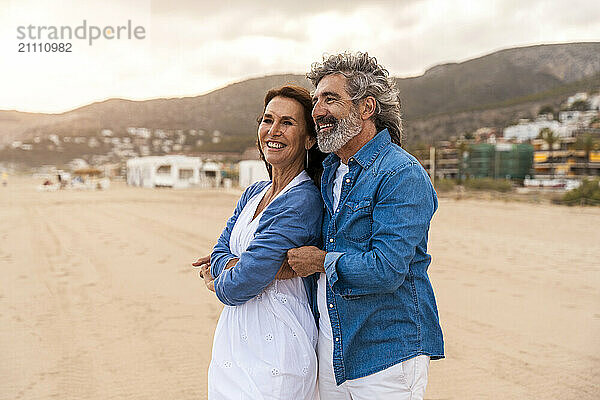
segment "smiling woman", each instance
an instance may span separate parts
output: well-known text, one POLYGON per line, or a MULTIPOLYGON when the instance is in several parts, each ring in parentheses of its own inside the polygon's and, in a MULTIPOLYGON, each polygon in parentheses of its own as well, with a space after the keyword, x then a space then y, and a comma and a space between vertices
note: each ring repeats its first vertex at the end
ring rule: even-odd
POLYGON ((286 86, 267 92, 263 114, 259 119, 257 146, 267 167, 271 181, 257 183, 246 189, 213 250, 209 263, 206 257, 193 265, 201 267, 201 274, 206 284, 226 306, 221 314, 215 333, 208 379, 208 399, 296 399, 313 400, 317 398, 317 361, 315 348, 317 339, 315 290, 316 274, 302 279, 292 271, 285 260, 289 249, 304 245, 314 246, 320 243, 323 206, 320 194, 313 180, 319 178, 321 161, 324 156, 316 147, 316 135, 311 116, 311 97, 306 89, 295 86, 286 86))
POLYGON ((265 159, 271 166, 275 166, 280 174, 284 168, 296 171, 302 168, 303 156, 308 149, 314 145, 315 139, 307 134, 306 125, 302 115, 302 108, 295 100, 279 96, 272 99, 267 106, 258 130, 258 138, 260 147, 263 152, 265 159))
POLYGON ((271 179, 273 166, 266 158, 265 144, 273 149, 284 145, 273 138, 265 143, 261 143, 261 134, 266 135, 272 130, 276 137, 280 131, 282 136, 291 126, 294 131, 305 126, 305 133, 309 138, 314 139, 311 146, 307 146, 307 152, 304 156, 305 168, 308 174, 318 187, 320 183, 320 175, 322 171, 322 162, 326 155, 319 150, 316 141, 317 135, 312 116, 312 100, 308 91, 301 87, 294 85, 287 85, 277 89, 272 89, 265 95, 263 115, 258 118, 259 123, 257 145, 261 158, 264 162, 271 179), (281 115, 273 115, 273 108, 286 107, 280 111, 285 112, 281 115))

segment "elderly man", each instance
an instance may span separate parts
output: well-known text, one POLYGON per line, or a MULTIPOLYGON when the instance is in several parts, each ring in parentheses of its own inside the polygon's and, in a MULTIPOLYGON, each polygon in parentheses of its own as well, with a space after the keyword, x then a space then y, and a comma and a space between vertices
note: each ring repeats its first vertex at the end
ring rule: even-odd
POLYGON ((333 153, 325 159, 321 187, 325 208, 323 228, 323 250, 311 246, 288 250, 288 263, 301 277, 319 272, 317 300, 319 313, 319 382, 321 398, 329 400, 342 399, 423 399, 427 381, 429 360, 444 358, 443 341, 435 298, 427 272, 431 259, 427 252, 428 229, 437 205, 436 194, 426 172, 417 160, 400 147, 402 131, 398 93, 387 71, 366 53, 345 53, 324 58, 323 63, 315 63, 307 76, 315 86, 313 116, 316 126, 320 151, 333 153))

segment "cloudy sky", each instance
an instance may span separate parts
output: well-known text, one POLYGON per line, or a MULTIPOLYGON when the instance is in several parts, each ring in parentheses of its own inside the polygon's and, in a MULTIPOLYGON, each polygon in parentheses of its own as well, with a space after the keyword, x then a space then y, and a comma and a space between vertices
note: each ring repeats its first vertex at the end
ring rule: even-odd
POLYGON ((506 48, 536 44, 584 41, 600 41, 600 8, 594 0, 553 1, 549 0, 431 0, 363 1, 335 0, 325 1, 209 0, 0 0, 0 109, 36 112, 63 112, 92 102, 114 97, 137 99, 165 97, 195 96, 246 78, 278 73, 305 73, 312 62, 320 60, 323 54, 349 50, 365 50, 372 54, 396 76, 404 77, 420 75, 431 66, 446 62, 459 62, 506 48), (86 20, 86 25, 115 30, 131 21, 132 27, 143 26, 145 39, 127 39, 125 30, 121 39, 97 39, 89 46, 89 29, 87 39, 55 40, 47 37, 49 30, 42 30, 43 39, 37 39, 37 26, 67 26, 74 30, 86 20), (18 52, 19 47, 31 43, 61 43, 71 43, 71 53, 46 53, 18 52), (34 38, 19 39, 18 26, 34 26, 34 38))

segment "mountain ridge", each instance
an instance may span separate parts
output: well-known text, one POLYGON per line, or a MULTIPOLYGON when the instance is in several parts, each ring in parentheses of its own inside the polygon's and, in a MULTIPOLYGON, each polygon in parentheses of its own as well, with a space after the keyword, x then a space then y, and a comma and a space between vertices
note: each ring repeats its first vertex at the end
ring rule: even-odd
MULTIPOLYGON (((520 47, 500 50, 493 53, 458 63, 447 63, 433 66, 420 76, 395 79, 401 95, 402 105, 409 140, 429 141, 444 135, 439 132, 429 134, 423 121, 436 116, 471 112, 475 109, 485 110, 513 100, 547 92, 600 73, 600 42, 582 42, 520 47)), ((15 110, 0 111, 0 144, 49 134, 90 136, 105 128, 120 131, 132 126, 154 129, 202 129, 208 131, 218 130, 231 137, 248 137, 255 134, 256 118, 262 110, 263 97, 268 89, 288 83, 295 83, 310 89, 310 84, 302 74, 282 74, 246 79, 199 96, 193 96, 136 100, 112 98, 90 104, 59 114, 28 113, 15 110)), ((449 136, 460 132, 461 126, 449 126, 445 134, 449 136)))

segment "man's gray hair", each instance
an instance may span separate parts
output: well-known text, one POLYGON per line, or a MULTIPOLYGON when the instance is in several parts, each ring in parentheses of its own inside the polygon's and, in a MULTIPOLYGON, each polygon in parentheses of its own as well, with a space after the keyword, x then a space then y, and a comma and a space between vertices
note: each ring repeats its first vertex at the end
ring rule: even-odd
POLYGON ((371 95, 376 101, 376 107, 374 117, 374 122, 378 131, 387 128, 394 143, 401 145, 402 141, 402 133, 401 104, 398 91, 395 85, 394 79, 389 77, 389 72, 377 63, 376 57, 369 57, 368 53, 359 52, 355 53, 344 52, 336 55, 324 56, 322 63, 313 63, 307 77, 316 88, 323 77, 332 74, 341 74, 347 78, 346 89, 355 105, 361 100, 371 95))

